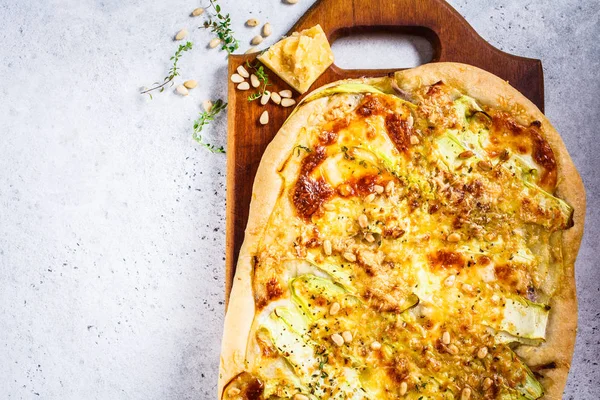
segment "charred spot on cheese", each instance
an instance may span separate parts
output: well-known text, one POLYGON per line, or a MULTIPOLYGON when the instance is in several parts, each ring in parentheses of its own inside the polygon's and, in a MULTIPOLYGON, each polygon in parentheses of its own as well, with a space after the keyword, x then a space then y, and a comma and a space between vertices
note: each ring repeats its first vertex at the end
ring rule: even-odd
POLYGON ((405 152, 409 149, 411 145, 410 141, 410 137, 412 133, 412 128, 409 123, 408 120, 395 113, 391 114, 388 114, 385 119, 385 124, 388 134, 394 143, 399 152, 405 152))
POLYGON ((326 157, 325 150, 323 146, 318 146, 303 159, 300 174, 296 183, 293 195, 293 202, 300 216, 306 219, 310 218, 315 212, 317 212, 323 203, 332 196, 333 190, 325 181, 322 177, 315 179, 308 176, 326 157))
POLYGON ((223 393, 223 399, 228 400, 262 400, 264 386, 262 381, 254 375, 244 371, 233 378, 225 387, 223 393))
POLYGON ((460 268, 464 266, 466 262, 464 258, 460 253, 452 251, 446 250, 439 250, 427 256, 432 267, 441 268, 460 268))

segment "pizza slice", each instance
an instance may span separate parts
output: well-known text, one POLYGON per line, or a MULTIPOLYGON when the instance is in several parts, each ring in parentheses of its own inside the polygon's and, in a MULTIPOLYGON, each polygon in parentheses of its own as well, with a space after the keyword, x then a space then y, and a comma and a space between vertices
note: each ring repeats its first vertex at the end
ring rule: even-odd
POLYGON ((245 240, 241 250, 225 322, 218 397, 224 399, 524 399, 560 399, 567 375, 576 333, 574 263, 582 233, 585 208, 583 185, 559 136, 536 106, 501 79, 471 66, 441 62, 399 72, 389 77, 334 82, 308 95, 287 120, 265 152, 256 177, 245 240))

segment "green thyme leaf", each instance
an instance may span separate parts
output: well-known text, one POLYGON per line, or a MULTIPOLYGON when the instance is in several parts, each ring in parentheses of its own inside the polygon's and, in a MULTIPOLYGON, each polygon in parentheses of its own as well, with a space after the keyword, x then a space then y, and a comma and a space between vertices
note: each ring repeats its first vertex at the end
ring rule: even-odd
POLYGON ((203 130, 204 126, 208 125, 210 121, 214 120, 217 115, 222 111, 226 109, 227 105, 223 100, 219 99, 214 102, 214 103, 210 110, 202 112, 199 116, 194 122, 193 128, 194 130, 193 134, 193 138, 201 145, 210 151, 214 153, 226 153, 222 146, 218 148, 214 145, 204 142, 202 137, 199 133, 203 130))

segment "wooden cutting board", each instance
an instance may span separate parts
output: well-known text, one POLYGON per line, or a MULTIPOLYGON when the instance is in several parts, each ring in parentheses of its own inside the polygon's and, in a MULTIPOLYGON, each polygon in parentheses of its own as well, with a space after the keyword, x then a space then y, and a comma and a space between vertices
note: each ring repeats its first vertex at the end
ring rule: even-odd
MULTIPOLYGON (((433 50, 432 62, 449 61, 470 64, 486 70, 506 80, 530 99, 543 111, 544 101, 543 71, 540 60, 519 57, 500 51, 481 38, 462 16, 443 0, 320 0, 307 11, 292 28, 288 34, 320 24, 331 43, 340 37, 368 32, 382 32, 403 33, 423 36, 431 43, 433 50)), ((247 102, 248 92, 239 92, 228 78, 228 103, 227 190, 226 256, 226 301, 229 297, 239 251, 243 241, 248 215, 254 177, 265 148, 277 132, 293 108, 278 107, 271 103, 267 104, 270 120, 269 124, 262 126, 258 121, 260 114, 266 109, 257 101, 247 102)), ((329 82, 349 78, 382 76, 397 70, 344 70, 334 64, 312 85, 311 90, 329 82)), ((228 76, 236 72, 236 68, 247 61, 254 62, 258 53, 247 55, 233 55, 229 57, 228 76)), ((273 73, 269 73, 270 90, 290 89, 287 85, 273 73)), ((302 98, 295 95, 297 102, 302 98)))

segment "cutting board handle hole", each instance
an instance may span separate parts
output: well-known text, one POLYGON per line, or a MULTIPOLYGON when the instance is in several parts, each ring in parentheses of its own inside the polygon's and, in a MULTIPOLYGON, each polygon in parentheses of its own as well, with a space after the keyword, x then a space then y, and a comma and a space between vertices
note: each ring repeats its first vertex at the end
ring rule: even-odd
POLYGON ((436 56, 437 51, 433 44, 436 40, 421 34, 401 32, 380 32, 374 31, 356 32, 342 33, 333 41, 332 46, 336 66, 345 69, 399 69, 415 67, 433 61, 436 56))

